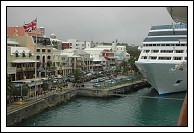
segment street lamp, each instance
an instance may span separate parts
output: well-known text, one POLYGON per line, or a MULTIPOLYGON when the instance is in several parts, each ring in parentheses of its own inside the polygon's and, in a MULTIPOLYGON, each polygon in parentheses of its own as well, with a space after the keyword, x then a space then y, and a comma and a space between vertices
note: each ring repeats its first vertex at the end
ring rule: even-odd
POLYGON ((21 85, 21 97, 20 102, 22 99, 22 90, 23 82, 21 85))

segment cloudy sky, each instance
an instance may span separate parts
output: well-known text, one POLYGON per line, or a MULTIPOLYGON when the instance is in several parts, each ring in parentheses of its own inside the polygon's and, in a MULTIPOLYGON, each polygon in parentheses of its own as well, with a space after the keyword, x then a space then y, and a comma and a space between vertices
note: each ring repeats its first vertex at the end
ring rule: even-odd
POLYGON ((7 26, 20 26, 26 23, 30 22, 37 17, 38 23, 38 27, 42 26, 45 27, 45 33, 47 37, 53 33, 60 39, 64 41, 68 39, 77 39, 83 41, 106 42, 111 42, 117 39, 119 43, 141 44, 143 38, 147 35, 151 25, 172 24, 173 22, 165 7, 7 7, 7 26))
MULTIPOLYGON (((6 64, 5 54, 6 56, 6 26, 22 26, 24 22, 28 23, 37 17, 38 21, 38 27, 42 26, 45 27, 46 33, 46 37, 53 33, 57 35, 58 38, 64 41, 73 38, 81 40, 91 41, 93 39, 94 42, 111 42, 117 39, 120 43, 124 42, 132 44, 141 44, 144 38, 147 34, 152 25, 168 24, 172 24, 173 22, 170 16, 165 8, 167 6, 189 6, 189 16, 193 16, 193 2, 184 1, 180 2, 176 1, 171 1, 167 2, 162 1, 156 2, 150 1, 142 2, 144 1, 136 2, 130 2, 132 1, 124 2, 106 2, 101 3, 97 2, 72 2, 74 3, 66 2, 60 3, 55 1, 51 2, 46 2, 20 1, 22 2, 14 1, 1 1, 1 44, 1 69, 2 67, 1 76, 2 85, 1 96, 1 102, 2 109, 1 118, 1 126, 5 132, 9 131, 14 132, 18 130, 25 131, 25 129, 17 128, 17 129, 13 127, 11 128, 6 127, 6 102, 4 102, 6 98, 6 64), (55 7, 58 6, 91 6, 96 6, 102 6, 100 7, 55 7), (119 7, 102 7, 103 6, 121 6, 119 7), (56 6, 54 7, 42 7, 44 6, 56 6), (21 6, 19 7, 9 7, 11 6, 21 6), (27 7, 20 7, 22 6, 29 6, 27 7), (129 6, 127 7, 121 7, 123 6, 129 6), (139 7, 141 6, 147 6, 145 7, 139 7)), ((193 29, 193 17, 189 17, 189 22, 188 26, 192 26, 189 29, 189 38, 188 42, 189 46, 188 51, 189 55, 188 68, 189 70, 188 77, 193 77, 193 35, 192 37, 193 29)), ((111 128, 103 129, 95 129, 95 131, 130 131, 145 131, 140 128, 128 128, 127 130, 122 128, 115 128, 112 130, 111 128)), ((192 131, 193 123, 192 119, 189 119, 189 128, 177 128, 177 131, 192 131)), ((79 131, 84 129, 81 129, 72 127, 67 129, 62 130, 65 131, 79 131)), ((188 82, 189 88, 193 88, 193 78, 188 78, 188 82)), ((189 102, 192 103, 193 99, 192 93, 193 89, 189 89, 191 92, 188 98, 189 102)), ((168 131, 175 131, 175 128, 169 129, 162 127, 158 129, 162 131, 165 129, 168 131)), ((56 132, 56 127, 52 127, 54 128, 49 128, 49 132, 50 131, 56 132)), ((30 128, 30 131, 41 131, 38 129, 34 128, 30 128)), ((146 131, 155 131, 154 129, 150 128, 146 128, 146 131)), ((90 131, 89 128, 85 128, 84 131, 90 131)), ((188 113, 192 112, 192 106, 189 106, 191 111, 188 113)))

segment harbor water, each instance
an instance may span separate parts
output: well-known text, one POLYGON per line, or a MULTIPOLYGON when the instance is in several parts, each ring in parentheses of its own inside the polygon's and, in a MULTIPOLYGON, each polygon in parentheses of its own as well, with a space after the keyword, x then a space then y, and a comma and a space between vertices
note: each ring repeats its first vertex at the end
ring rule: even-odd
POLYGON ((76 97, 67 102, 61 104, 57 106, 51 108, 28 119, 17 125, 18 126, 29 126, 27 127, 36 126, 62 126, 66 127, 73 126, 176 126, 179 115, 185 95, 187 93, 177 93, 164 96, 159 96, 155 89, 149 88, 144 88, 136 92, 129 94, 124 94, 124 96, 116 96, 108 98, 102 98, 80 97, 76 97))

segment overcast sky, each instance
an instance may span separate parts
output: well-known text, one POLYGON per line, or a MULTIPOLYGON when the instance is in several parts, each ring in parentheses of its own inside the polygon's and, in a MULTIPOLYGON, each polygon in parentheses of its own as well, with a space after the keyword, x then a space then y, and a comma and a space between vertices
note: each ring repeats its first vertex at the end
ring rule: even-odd
MULTIPOLYGON (((141 44, 145 36, 147 36, 148 32, 152 25, 169 24, 174 23, 171 18, 166 9, 165 6, 184 6, 189 6, 189 14, 192 17, 188 17, 190 26, 189 31, 190 31, 188 43, 189 44, 188 53, 189 58, 188 65, 188 78, 188 88, 193 88, 193 33, 193 2, 185 1, 180 2, 176 1, 170 1, 168 2, 160 1, 156 3, 155 1, 145 2, 141 1, 136 3, 130 1, 121 3, 120 1, 113 4, 113 2, 104 2, 99 4, 96 2, 94 3, 86 1, 87 2, 77 2, 77 1, 72 4, 69 2, 60 4, 59 2, 54 1, 50 2, 46 1, 40 3, 38 0, 37 2, 31 1, 9 1, 1 1, 1 44, 1 80, 2 84, 1 88, 1 108, 2 112, 1 119, 1 130, 6 132, 11 131, 11 132, 22 131, 24 132, 26 129, 22 128, 6 127, 6 99, 6 71, 7 65, 5 56, 6 54, 6 26, 22 26, 24 22, 28 23, 37 17, 38 21, 38 27, 42 26, 45 27, 47 37, 52 33, 56 34, 58 38, 64 41, 74 38, 83 41, 91 41, 93 37, 93 42, 111 42, 117 39, 120 43, 124 42, 128 43, 141 44), (72 5, 81 6, 85 5, 100 6, 151 6, 155 5, 158 6, 163 6, 165 7, 7 7, 8 6, 74 6, 72 5)), ((144 131, 145 129, 129 127, 130 128, 114 128, 114 129, 110 127, 101 129, 96 128, 93 130, 102 132, 117 131, 144 131)), ((157 128, 161 131, 172 131, 193 132, 193 123, 192 119, 189 119, 189 128, 180 128, 175 129, 174 127, 170 128, 157 128)), ((69 127, 64 129, 60 131, 75 131, 79 132, 80 128, 69 127)), ((60 130, 55 127, 49 127, 49 129, 40 128, 44 131, 54 132, 60 130)), ((188 99, 192 106, 193 100, 192 89, 189 89, 189 95, 188 99)), ((40 132, 40 129, 38 128, 31 128, 27 130, 40 132)), ((155 128, 146 128, 146 131, 155 131, 155 128)), ((91 128, 87 128, 81 129, 83 131, 90 131, 91 133, 91 128)), ((193 112, 191 106, 189 113, 193 112)))
POLYGON ((24 24, 30 22, 37 17, 38 23, 37 21, 38 27, 42 26, 45 27, 45 33, 48 38, 53 32, 60 40, 65 41, 68 39, 77 39, 83 41, 106 42, 111 42, 117 39, 119 43, 141 44, 144 38, 147 34, 152 25, 168 24, 172 24, 173 22, 165 7, 7 7, 7 26, 20 26, 24 24))

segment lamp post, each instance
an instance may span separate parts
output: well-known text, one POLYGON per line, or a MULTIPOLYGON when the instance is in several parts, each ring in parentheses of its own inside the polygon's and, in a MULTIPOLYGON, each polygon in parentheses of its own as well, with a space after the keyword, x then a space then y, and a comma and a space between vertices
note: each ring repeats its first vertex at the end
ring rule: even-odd
POLYGON ((21 85, 21 97, 20 102, 22 99, 22 90, 23 82, 21 85))

